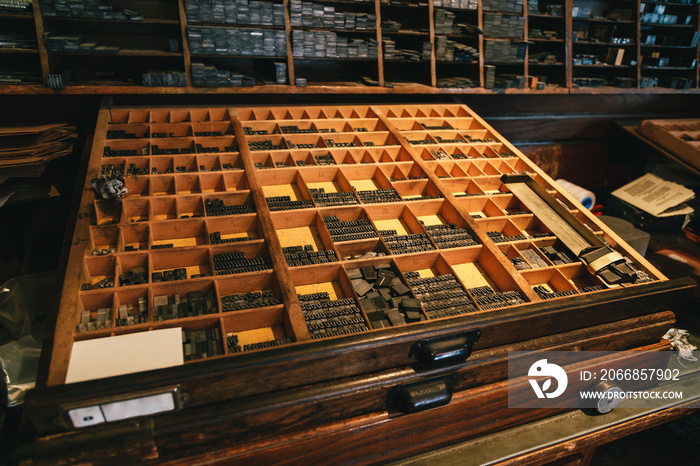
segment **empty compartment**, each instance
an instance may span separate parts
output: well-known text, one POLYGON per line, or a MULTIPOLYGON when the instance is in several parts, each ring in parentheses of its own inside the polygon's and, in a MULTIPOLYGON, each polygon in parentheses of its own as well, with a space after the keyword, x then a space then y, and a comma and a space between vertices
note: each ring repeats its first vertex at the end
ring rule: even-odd
POLYGON ((328 120, 314 121, 313 126, 318 133, 337 133, 354 132, 353 127, 347 122, 343 120, 328 120))
POLYGON ((208 120, 215 122, 222 121, 227 122, 231 120, 231 116, 227 108, 209 108, 208 111, 208 120))
POLYGON ((147 222, 150 218, 150 204, 148 199, 124 199, 122 202, 123 218, 122 223, 147 222))
POLYGON ((521 292, 510 274, 487 248, 469 248, 446 251, 441 254, 459 280, 466 289, 480 310, 488 310, 521 304, 526 301, 521 292))
POLYGON ((83 270, 83 282, 81 285, 81 291, 88 291, 94 289, 110 288, 114 287, 115 282, 116 262, 114 256, 90 256, 85 258, 83 270))
POLYGON ((476 236, 466 222, 452 205, 446 201, 434 201, 423 203, 413 204, 408 207, 416 217, 435 245, 440 249, 445 249, 459 247, 473 246, 477 245, 476 236))
POLYGON ((328 264, 309 269, 297 269, 290 272, 309 331, 314 339, 338 336, 350 333, 356 333, 369 330, 365 317, 354 298, 355 294, 349 281, 344 271, 340 266, 333 264, 328 264))
POLYGON ((156 221, 171 220, 179 218, 177 214, 177 199, 174 197, 165 197, 161 198, 155 198, 151 199, 151 220, 156 221))
POLYGON ((199 180, 199 176, 195 174, 191 175, 179 175, 174 177, 175 181, 175 187, 178 194, 187 194, 200 193, 202 192, 199 180))
POLYGON ((522 271, 521 274, 526 280, 541 299, 545 300, 569 296, 577 294, 576 288, 559 270, 549 269, 536 270, 522 271))
MULTIPOLYGON (((223 185, 226 191, 242 191, 249 190, 249 188, 246 175, 242 172, 233 172, 231 173, 224 173, 223 178, 224 182, 223 185)), ((218 191, 220 187, 220 179, 215 175, 200 175, 201 185, 204 192, 210 192, 206 190, 218 191)))
POLYGON ((338 261, 336 252, 333 248, 333 243, 320 215, 311 211, 292 214, 282 213, 271 213, 271 220, 280 243, 288 266, 293 267, 297 266, 319 264, 338 261))
POLYGON ((500 180, 500 176, 494 176, 492 177, 486 176, 484 177, 479 177, 474 179, 483 191, 485 193, 490 195, 506 193, 510 192, 507 187, 500 180))
POLYGON ((239 311, 247 309, 253 309, 266 308, 272 306, 282 306, 283 300, 274 272, 263 272, 243 278, 237 277, 225 277, 218 279, 216 284, 220 297, 220 301, 222 312, 226 312, 239 311))
MULTIPOLYGON (((129 115, 130 111, 126 109, 110 108, 109 111, 109 123, 114 125, 119 124, 124 124, 128 123, 129 115)), ((146 119, 147 117, 147 111, 146 113, 146 119)))
POLYGON ((292 343, 295 339, 288 316, 283 308, 274 308, 244 310, 233 313, 229 313, 222 318, 226 345, 226 350, 229 354, 263 350, 292 343))
POLYGON ((212 271, 209 257, 209 253, 207 249, 201 249, 170 251, 166 249, 151 253, 152 269, 151 279, 152 283, 191 279, 210 276, 212 271))
POLYGON ((398 182, 394 183, 394 187, 403 200, 409 201, 420 200, 425 200, 442 198, 442 194, 435 184, 431 181, 427 180, 412 180, 410 181, 398 182))
POLYGON ((151 249, 163 249, 189 247, 203 245, 208 243, 206 239, 207 235, 205 225, 202 220, 185 220, 176 223, 172 222, 156 223, 151 224, 151 236, 152 238, 151 249))
POLYGON ((452 177, 460 178, 468 176, 466 172, 462 168, 459 164, 455 163, 444 162, 440 163, 428 163, 428 165, 438 178, 454 178, 452 177))
POLYGON ((151 176, 149 182, 150 180, 150 196, 171 195, 176 194, 175 176, 160 175, 158 176, 151 176))
POLYGON ((147 112, 147 117, 146 115, 147 120, 151 123, 165 123, 169 122, 169 113, 170 113, 168 109, 153 109, 147 112))
POLYGON ((207 233, 209 238, 210 244, 220 244, 232 242, 262 240, 263 237, 256 215, 252 214, 248 215, 242 215, 212 218, 206 220, 207 233))
POLYGON ((522 203, 516 196, 513 195, 509 196, 502 196, 494 197, 493 200, 508 216, 527 215, 531 215, 529 208, 522 203))
POLYGON ((474 303, 450 266, 440 254, 433 253, 417 256, 407 256, 397 257, 395 261, 399 269, 403 274, 413 293, 421 303, 424 314, 429 318, 439 318, 465 314, 478 311, 474 303))
POLYGON ((189 110, 189 122, 197 122, 208 121, 210 116, 210 110, 203 108, 195 108, 189 110))
POLYGON ((98 227, 92 226, 90 229, 90 242, 85 251, 87 255, 102 255, 117 252, 119 236, 119 230, 117 226, 106 226, 98 227))
POLYGON ((76 326, 76 340, 79 340, 83 332, 88 332, 113 328, 113 312, 114 300, 113 291, 103 291, 95 293, 82 294, 78 300, 76 326))
POLYGON ((450 193, 459 198, 463 197, 480 196, 484 195, 484 191, 474 180, 463 178, 461 179, 453 179, 441 180, 443 185, 450 193))
POLYGON ((257 154, 250 154, 256 166, 261 163, 266 168, 277 168, 296 167, 296 162, 289 151, 273 151, 273 152, 257 154))
POLYGON ((162 283, 153 287, 152 292, 153 299, 152 306, 152 319, 154 323, 176 319, 196 318, 209 315, 218 314, 219 310, 214 283, 209 280, 201 280, 174 284, 162 283))
POLYGON ((128 190, 124 197, 127 198, 144 197, 150 195, 150 186, 149 177, 135 176, 126 177, 124 181, 124 187, 128 190))
POLYGON ((246 241, 212 246, 212 256, 215 275, 242 274, 251 273, 255 274, 272 268, 268 250, 264 242, 256 241, 246 241))
POLYGON ((492 143, 485 147, 483 152, 485 157, 494 158, 512 158, 517 156, 504 144, 498 143, 492 143))
POLYGON ((116 327, 130 326, 141 324, 147 324, 149 320, 148 290, 144 288, 138 288, 132 289, 124 288, 115 293, 115 303, 114 301, 115 315, 114 322, 116 327))
POLYGON ((381 152, 379 153, 378 162, 381 163, 412 161, 413 161, 413 156, 404 147, 400 146, 381 147, 381 152))
POLYGON ((367 106, 347 106, 345 107, 329 107, 324 109, 327 118, 336 119, 344 118, 345 119, 370 119, 376 117, 372 109, 367 106))
MULTIPOLYGON (((226 215, 238 215, 242 214, 255 213, 255 206, 250 192, 235 192, 233 193, 209 194, 204 196, 204 207, 207 217, 221 216, 226 215)), ((183 212, 179 211, 182 219, 183 212)))
MULTIPOLYGON (((155 139, 170 138, 175 138, 192 137, 192 129, 190 123, 154 123, 150 125, 151 138, 155 139)), ((155 142, 155 144, 159 144, 159 142, 155 142)))
POLYGON ((541 221, 534 217, 526 216, 511 217, 512 222, 519 228, 520 228, 524 235, 529 238, 543 238, 556 237, 541 221))

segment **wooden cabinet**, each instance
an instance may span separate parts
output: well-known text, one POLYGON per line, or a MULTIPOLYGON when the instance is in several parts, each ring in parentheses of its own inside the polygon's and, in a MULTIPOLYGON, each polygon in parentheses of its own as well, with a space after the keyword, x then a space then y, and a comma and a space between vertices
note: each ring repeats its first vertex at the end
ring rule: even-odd
MULTIPOLYGON (((377 433, 392 446, 372 460, 385 461, 550 414, 546 409, 503 419, 507 351, 537 349, 588 350, 665 349, 658 339, 675 320, 672 312, 693 285, 691 280, 668 280, 573 199, 465 105, 428 104, 278 107, 101 108, 99 115, 67 270, 44 384, 28 395, 27 413, 37 433, 42 459, 65 455, 86 460, 134 436, 143 439, 117 455, 158 462, 217 448, 231 448, 242 462, 260 448, 266 461, 309 447, 310 461, 330 460, 337 450, 327 447, 350 436, 341 453, 347 461, 369 460, 361 446, 377 433), (515 172, 526 173, 584 228, 627 259, 635 284, 610 285, 586 268, 502 176, 515 172), (175 349, 185 364, 109 377, 71 377, 71 356, 84 343, 103 344, 134 336, 147 339, 169 328, 177 333, 175 349), (395 402, 394 390, 414 384, 434 384, 448 393, 427 412, 395 402), (95 418, 91 411, 138 399, 168 400, 165 408, 121 417, 95 418), (89 179, 120 177, 128 191, 118 200, 97 200, 89 179), (391 436, 416 436, 427 429, 435 432, 422 443, 394 441, 391 436), (291 448, 268 449, 278 436, 291 448)), ((129 343, 121 343, 99 366, 124 358, 129 343)))

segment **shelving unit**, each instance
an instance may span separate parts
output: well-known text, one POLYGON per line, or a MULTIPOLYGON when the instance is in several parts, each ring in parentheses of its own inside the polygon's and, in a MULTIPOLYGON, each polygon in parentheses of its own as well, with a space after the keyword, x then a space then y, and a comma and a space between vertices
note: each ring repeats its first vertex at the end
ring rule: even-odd
POLYGON ((534 92, 581 92, 699 90, 698 3, 662 2, 651 0, 539 0, 506 3, 493 0, 412 0, 407 2, 318 0, 261 1, 210 3, 187 0, 105 0, 99 13, 73 5, 73 10, 61 10, 51 0, 34 1, 32 12, 0 12, 0 32, 19 32, 37 41, 36 49, 0 48, 12 67, 21 69, 34 86, 0 89, 5 92, 43 92, 40 83, 68 93, 110 93, 115 85, 118 92, 195 93, 300 93, 325 92, 398 93, 423 92, 433 93, 534 92), (98 53, 93 44, 109 46, 105 53, 98 53), (51 76, 61 76, 63 87, 56 85, 51 76))

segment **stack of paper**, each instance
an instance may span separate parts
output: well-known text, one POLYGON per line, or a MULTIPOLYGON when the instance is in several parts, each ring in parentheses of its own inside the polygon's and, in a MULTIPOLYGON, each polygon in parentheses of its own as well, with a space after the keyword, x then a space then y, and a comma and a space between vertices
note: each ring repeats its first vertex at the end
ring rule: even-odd
POLYGON ((49 161, 71 153, 73 145, 78 135, 76 125, 65 124, 48 124, 33 126, 10 126, 0 127, 0 171, 2 178, 15 177, 36 177, 42 174, 49 161))
POLYGON ((679 184, 666 181, 652 174, 647 174, 611 193, 616 197, 636 207, 657 217, 667 217, 680 215, 693 214, 693 209, 684 203, 695 197, 693 191, 679 184))

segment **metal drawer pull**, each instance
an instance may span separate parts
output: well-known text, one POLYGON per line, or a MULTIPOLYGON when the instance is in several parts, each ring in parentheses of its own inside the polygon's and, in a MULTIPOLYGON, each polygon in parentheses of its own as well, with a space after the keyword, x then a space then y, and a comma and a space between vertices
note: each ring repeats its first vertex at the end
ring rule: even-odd
POLYGON ((410 350, 409 357, 414 357, 421 362, 433 362, 460 359, 466 359, 470 356, 473 347, 481 335, 481 331, 477 329, 469 332, 451 335, 420 341, 414 344, 410 350))
POLYGON ((390 392, 387 401, 388 406, 401 412, 406 414, 418 412, 446 405, 450 402, 453 392, 453 387, 448 377, 440 377, 442 378, 428 380, 396 387, 390 392))

